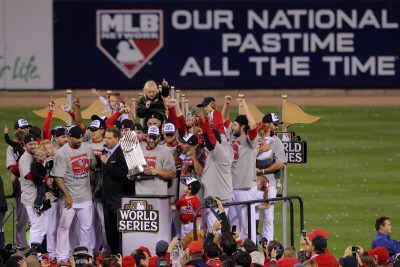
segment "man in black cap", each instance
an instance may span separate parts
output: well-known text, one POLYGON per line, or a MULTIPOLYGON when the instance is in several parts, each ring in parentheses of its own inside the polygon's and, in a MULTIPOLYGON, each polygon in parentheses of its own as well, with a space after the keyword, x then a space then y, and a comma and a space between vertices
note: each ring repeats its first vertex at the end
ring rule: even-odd
MULTIPOLYGON (((263 117, 262 122, 266 125, 270 127, 271 131, 271 135, 273 142, 271 142, 271 159, 273 160, 273 164, 269 167, 264 169, 256 169, 257 175, 262 175, 268 179, 269 183, 268 198, 276 198, 277 194, 277 186, 276 179, 274 173, 276 172, 280 172, 286 162, 286 158, 282 142, 276 135, 279 125, 284 123, 273 113, 268 113, 263 117)), ((263 228, 263 232, 262 236, 270 240, 274 240, 274 202, 270 202, 270 208, 262 210, 263 222, 264 220, 263 228)))
POLYGON ((107 242, 106 235, 104 219, 103 204, 102 188, 103 184, 103 170, 101 165, 100 160, 105 143, 104 137, 105 133, 106 127, 104 120, 99 117, 95 117, 91 116, 97 120, 93 120, 88 128, 90 132, 90 140, 87 142, 93 150, 97 160, 98 164, 95 170, 95 179, 94 179, 92 195, 93 199, 93 209, 92 224, 91 228, 92 232, 90 245, 89 249, 94 251, 93 252, 96 257, 100 254, 99 248, 102 246, 104 250, 102 252, 103 256, 110 256, 110 249, 107 242))
MULTIPOLYGON (((232 184, 232 175, 231 168, 233 156, 233 150, 231 146, 228 142, 226 136, 215 129, 211 129, 211 126, 209 122, 200 110, 195 112, 200 122, 200 126, 203 133, 203 137, 205 141, 206 156, 204 169, 202 174, 201 181, 203 189, 203 196, 204 198, 208 196, 218 197, 223 203, 230 201, 232 197, 232 193, 233 189, 232 184)), ((207 228, 211 229, 216 219, 215 215, 208 209, 204 211, 203 218, 207 218, 207 228)), ((226 207, 226 211, 228 214, 228 207, 226 207)))
MULTIPOLYGON (((56 154, 54 158, 54 166, 51 172, 59 188, 63 193, 60 199, 60 222, 58 230, 58 238, 57 238, 60 254, 56 256, 60 264, 67 263, 70 256, 69 251, 71 251, 69 239, 69 232, 73 219, 76 214, 80 227, 80 231, 79 244, 88 247, 91 239, 91 226, 93 209, 92 206, 92 194, 90 185, 90 181, 94 179, 95 175, 94 170, 96 166, 96 160, 92 149, 87 143, 82 143, 83 139, 83 133, 81 128, 77 126, 72 126, 68 131, 68 144, 64 145, 56 154)), ((91 249, 88 253, 93 256, 91 249)))
POLYGON ((30 167, 34 157, 34 150, 37 146, 37 138, 34 134, 29 134, 24 137, 25 151, 21 158, 19 162, 19 166, 21 178, 21 201, 25 207, 31 223, 30 232, 30 236, 29 240, 31 245, 34 242, 38 243, 42 242, 47 230, 45 227, 45 223, 47 219, 47 214, 46 212, 41 215, 37 214, 34 210, 34 202, 36 198, 37 194, 37 190, 34 181, 33 177, 30 172, 30 167))
POLYGON ((55 149, 57 151, 64 145, 67 143, 68 143, 68 136, 65 128, 64 127, 60 127, 56 129, 55 128, 53 135, 56 146, 55 149))
MULTIPOLYGON (((12 182, 14 198, 16 209, 16 243, 20 246, 27 247, 28 245, 26 238, 26 225, 28 221, 28 215, 26 211, 25 207, 21 202, 21 194, 20 181, 19 176, 12 172, 12 182)), ((15 173, 18 173, 18 166, 14 156, 14 150, 12 146, 8 146, 6 152, 6 168, 11 170, 11 168, 15 168, 15 173)), ((29 128, 31 127, 27 121, 23 119, 18 119, 14 124, 14 131, 20 130, 24 131, 25 135, 29 133, 29 128)))
POLYGON ((142 125, 138 123, 135 123, 131 125, 130 129, 132 130, 136 133, 137 137, 138 138, 141 145, 142 146, 145 136, 143 129, 143 126, 142 125))
MULTIPOLYGON (((233 202, 238 202, 256 199, 257 187, 257 178, 255 169, 250 166, 255 166, 258 149, 257 128, 257 124, 251 112, 245 102, 245 99, 241 98, 237 99, 241 109, 244 110, 246 115, 238 115, 233 123, 229 121, 229 106, 232 98, 229 96, 225 96, 225 104, 222 113, 225 126, 229 125, 226 132, 226 135, 232 147, 234 153, 232 165, 231 169, 232 173, 233 197, 232 198, 233 202)), ((237 225, 239 236, 244 239, 249 238, 256 242, 256 227, 255 220, 251 220, 251 236, 248 236, 248 226, 247 209, 245 205, 233 206, 229 208, 229 214, 231 225, 237 225)), ((252 214, 250 218, 255 218, 255 210, 251 209, 252 214)))
POLYGON ((126 119, 122 121, 121 124, 120 130, 121 136, 123 136, 128 132, 130 131, 130 127, 133 125, 133 121, 129 119, 126 119))

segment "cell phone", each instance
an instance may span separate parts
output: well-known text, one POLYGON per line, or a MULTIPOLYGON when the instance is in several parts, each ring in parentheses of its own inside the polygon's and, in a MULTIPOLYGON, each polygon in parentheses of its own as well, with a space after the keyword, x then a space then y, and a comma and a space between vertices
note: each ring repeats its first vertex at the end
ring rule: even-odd
POLYGON ((302 230, 301 233, 303 238, 306 238, 307 236, 307 231, 306 230, 302 230))
POLYGON ((237 248, 238 251, 241 251, 243 247, 242 245, 238 245, 237 248))
POLYGON ((283 253, 282 252, 282 250, 280 246, 275 246, 274 248, 276 253, 279 254, 283 253))
POLYGON ((157 258, 156 263, 157 265, 155 266, 160 267, 168 267, 169 265, 169 260, 166 258, 157 258))
POLYGON ((111 255, 112 260, 113 259, 117 259, 117 255, 111 255))
POLYGON ((259 241, 259 245, 263 246, 267 246, 268 244, 268 240, 264 237, 259 241))
POLYGON ((179 257, 179 250, 177 249, 172 249, 171 253, 171 257, 172 261, 177 261, 179 257))
POLYGON ((352 246, 352 251, 356 252, 358 248, 357 246, 352 246))
POLYGON ((182 247, 182 243, 180 238, 178 238, 177 248, 178 247, 182 247))
POLYGON ((232 227, 231 233, 232 231, 232 234, 235 234, 237 229, 237 227, 238 226, 234 225, 232 227))

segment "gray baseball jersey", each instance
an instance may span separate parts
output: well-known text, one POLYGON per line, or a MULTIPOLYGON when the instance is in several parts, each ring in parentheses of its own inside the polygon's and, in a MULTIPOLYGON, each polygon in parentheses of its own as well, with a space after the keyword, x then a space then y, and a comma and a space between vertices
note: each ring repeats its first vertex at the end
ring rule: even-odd
POLYGON ((21 202, 26 205, 33 206, 37 195, 37 190, 35 185, 34 182, 24 177, 30 173, 30 165, 34 158, 33 155, 27 152, 24 152, 19 161, 20 178, 21 188, 21 202))
POLYGON ((204 194, 204 198, 210 195, 214 197, 218 197, 222 200, 226 200, 232 198, 232 192, 233 188, 232 183, 232 177, 231 168, 234 152, 225 135, 221 135, 221 143, 216 143, 214 150, 210 151, 206 150, 206 159, 201 181, 204 194))
POLYGON ((16 163, 16 159, 14 155, 14 151, 12 147, 10 146, 7 147, 6 156, 6 168, 10 168, 8 167, 15 165, 16 163))
MULTIPOLYGON (((145 148, 143 150, 143 154, 145 158, 148 167, 157 169, 162 170, 171 170, 176 172, 175 163, 172 155, 170 151, 163 146, 156 145, 158 146, 152 150, 145 148)), ((168 191, 168 186, 167 179, 160 178, 156 176, 142 174, 137 176, 135 182, 135 188, 136 194, 159 195, 167 195, 168 191)))
MULTIPOLYGON (((282 142, 279 138, 275 136, 275 141, 271 143, 271 157, 273 160, 273 162, 286 163, 286 158, 282 142)), ((275 186, 276 184, 274 173, 269 173, 264 176, 269 180, 271 186, 275 186)))
POLYGON ((233 189, 249 189, 255 186, 257 181, 256 170, 254 167, 256 162, 256 158, 258 151, 258 139, 250 140, 249 136, 241 137, 235 137, 232 132, 233 122, 228 127, 226 134, 229 141, 232 147, 234 154, 233 158, 231 172, 232 170, 232 179, 233 189))
MULTIPOLYGON (((94 185, 93 197, 96 198, 101 198, 102 196, 102 191, 103 177, 102 166, 98 165, 95 170, 95 176, 96 174, 94 185)), ((103 148, 105 143, 104 138, 103 140, 99 142, 95 142, 91 140, 87 142, 93 150, 95 156, 101 157, 103 148)))
MULTIPOLYGON (((90 201, 92 198, 92 194, 90 186, 89 169, 95 169, 96 165, 96 160, 92 148, 86 143, 82 143, 81 147, 77 149, 73 149, 67 142, 57 153, 54 158, 54 166, 51 173, 51 176, 63 178, 65 184, 71 196, 73 203, 82 203, 90 201)), ((62 201, 65 201, 65 196, 62 196, 62 201)))

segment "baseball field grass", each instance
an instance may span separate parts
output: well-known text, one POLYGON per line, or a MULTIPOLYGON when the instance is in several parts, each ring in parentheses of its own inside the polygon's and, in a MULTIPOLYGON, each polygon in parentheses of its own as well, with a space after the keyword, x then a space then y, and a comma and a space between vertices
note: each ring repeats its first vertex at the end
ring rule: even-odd
MULTIPOLYGON (((400 133, 400 107, 326 107, 308 106, 302 108, 309 114, 322 117, 319 121, 312 124, 296 124, 287 129, 297 134, 303 141, 307 141, 307 164, 288 164, 288 195, 300 195, 304 202, 304 211, 305 229, 310 232, 315 228, 325 228, 329 234, 328 248, 338 258, 343 255, 345 247, 359 245, 365 249, 369 249, 375 233, 374 225, 376 217, 383 216, 389 216, 393 227, 392 236, 395 240, 400 238, 400 144, 398 140, 400 133)), ((0 125, 2 130, 7 123, 11 134, 14 122, 20 118, 25 118, 30 124, 42 127, 44 120, 31 112, 33 108, 0 108, 0 115, 2 119, 0 125)), ((0 173, 3 178, 6 196, 11 194, 10 174, 5 167, 5 156, 6 146, 4 139, 0 144, 0 173)), ((282 240, 282 204, 277 202, 275 210, 275 240, 282 240)), ((295 247, 299 249, 299 206, 294 200, 295 218, 295 247)), ((10 219, 3 228, 6 235, 6 242, 11 242, 12 228, 10 219)), ((260 107, 262 113, 275 112, 281 118, 281 107, 260 107)), ((53 119, 52 127, 63 124, 59 119, 53 119)), ((237 114, 237 109, 231 108, 231 119, 237 114)))

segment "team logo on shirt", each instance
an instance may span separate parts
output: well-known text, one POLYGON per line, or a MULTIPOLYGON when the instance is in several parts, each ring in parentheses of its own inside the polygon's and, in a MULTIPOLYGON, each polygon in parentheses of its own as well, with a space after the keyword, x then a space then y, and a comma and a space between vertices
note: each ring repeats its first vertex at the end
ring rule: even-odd
POLYGON ((126 77, 131 78, 153 58, 164 45, 163 20, 163 10, 98 10, 96 18, 97 22, 96 33, 97 46, 116 67, 125 74, 126 77))
POLYGON ((159 233, 159 210, 153 210, 153 205, 151 205, 145 200, 131 200, 128 204, 124 204, 124 209, 118 209, 117 217, 118 225, 118 232, 142 232, 159 233))
POLYGON ((193 177, 194 169, 194 163, 192 157, 191 159, 187 159, 183 160, 182 164, 181 173, 181 178, 193 177))
POLYGON ((237 163, 239 158, 239 150, 241 146, 241 142, 239 141, 233 140, 231 144, 234 154, 233 163, 237 163))
POLYGON ((89 177, 89 159, 87 154, 85 152, 84 154, 76 156, 70 157, 70 161, 72 166, 73 173, 72 178, 75 179, 79 180, 81 179, 85 179, 89 177))

